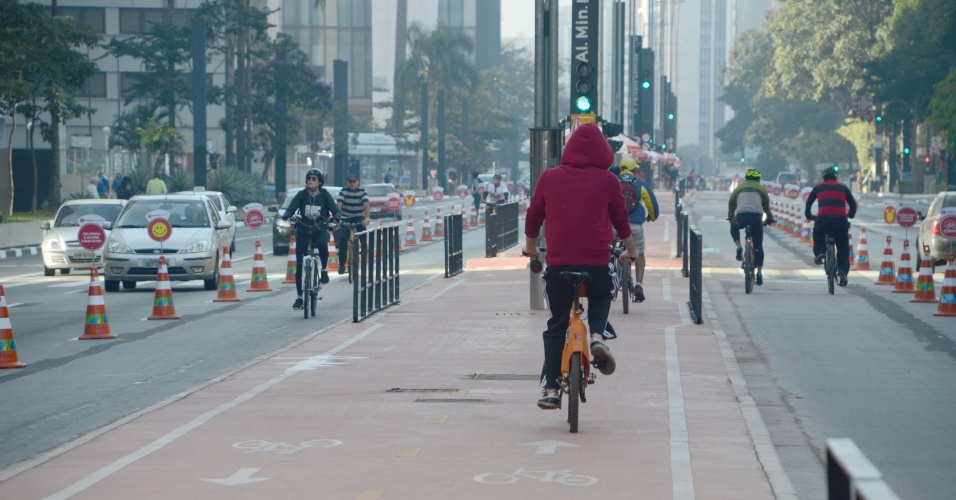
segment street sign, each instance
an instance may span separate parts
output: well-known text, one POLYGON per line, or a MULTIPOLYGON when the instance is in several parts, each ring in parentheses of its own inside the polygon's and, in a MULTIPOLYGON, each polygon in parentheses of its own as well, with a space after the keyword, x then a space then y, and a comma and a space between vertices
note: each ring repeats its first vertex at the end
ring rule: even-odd
POLYGON ((906 228, 914 226, 919 218, 917 211, 912 207, 908 206, 904 206, 899 209, 896 215, 897 220, 899 225, 906 228))
POLYGON ((105 231, 103 229, 98 223, 89 222, 82 225, 78 231, 78 242, 85 250, 98 250, 104 245, 106 237, 105 231))
POLYGON ((391 193, 391 195, 387 198, 386 203, 387 207, 389 211, 397 211, 400 207, 401 201, 397 193, 391 193))
POLYGON ((467 196, 468 187, 465 185, 459 185, 457 189, 458 195, 461 199, 467 196))
POLYGON ((940 218, 937 224, 941 235, 947 238, 956 239, 956 214, 943 214, 940 218))
POLYGON ((162 242, 167 240, 171 237, 172 227, 168 219, 161 217, 153 217, 147 226, 148 234, 153 241, 162 242))
POLYGON ((938 153, 943 150, 942 144, 942 140, 941 136, 931 136, 931 144, 930 148, 932 153, 938 153))
POLYGON ((888 224, 893 224, 896 220, 897 215, 896 207, 893 205, 887 205, 884 209, 884 221, 888 224))
POLYGON ((251 228, 257 229, 263 226, 265 218, 263 212, 260 210, 252 210, 246 212, 245 219, 246 225, 251 228))
POLYGON ((570 129, 572 135, 577 127, 586 123, 596 123, 596 114, 571 114, 570 129))
POLYGON ((440 201, 443 199, 443 195, 442 191, 436 189, 433 193, 433 197, 434 201, 440 201))

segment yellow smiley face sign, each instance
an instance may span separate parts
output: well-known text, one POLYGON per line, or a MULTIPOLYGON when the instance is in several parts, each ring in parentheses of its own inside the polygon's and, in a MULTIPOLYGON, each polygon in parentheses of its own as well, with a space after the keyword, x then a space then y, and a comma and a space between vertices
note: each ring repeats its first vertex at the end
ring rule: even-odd
POLYGON ((891 205, 887 205, 884 210, 884 221, 888 224, 893 224, 896 220, 897 211, 895 206, 891 205))
POLYGON ((172 227, 169 221, 164 218, 154 218, 148 223, 147 230, 148 234, 153 241, 162 242, 168 240, 171 235, 172 227))

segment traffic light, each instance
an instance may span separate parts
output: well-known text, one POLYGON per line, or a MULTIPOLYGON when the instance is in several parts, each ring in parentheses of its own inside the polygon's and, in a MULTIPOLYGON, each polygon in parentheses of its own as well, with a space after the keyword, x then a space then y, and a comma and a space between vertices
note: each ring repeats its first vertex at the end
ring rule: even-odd
POLYGON ((650 69, 646 68, 642 70, 641 79, 641 88, 644 90, 650 90, 651 86, 651 78, 652 74, 650 69))
POLYGON ((572 114, 595 113, 596 97, 596 73, 591 65, 586 62, 577 62, 574 67, 573 82, 571 94, 571 100, 572 114))
POLYGON ((931 163, 931 157, 927 155, 927 156, 924 157, 924 163, 929 164, 931 163))
POLYGON ((875 116, 875 120, 878 124, 879 123, 883 121, 883 119, 882 115, 877 115, 875 116))
POLYGON ((910 153, 910 149, 908 146, 904 146, 903 149, 903 154, 905 155, 909 155, 910 153))
POLYGON ((740 162, 741 164, 745 163, 746 160, 744 156, 741 156, 740 158, 740 162))

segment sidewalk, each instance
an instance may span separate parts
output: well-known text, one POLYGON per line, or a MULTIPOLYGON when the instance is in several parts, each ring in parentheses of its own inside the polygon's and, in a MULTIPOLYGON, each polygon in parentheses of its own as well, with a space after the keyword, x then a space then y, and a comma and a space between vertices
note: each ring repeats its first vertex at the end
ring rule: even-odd
POLYGON ((516 248, 495 259, 470 259, 465 273, 449 279, 438 277, 403 293, 401 304, 358 323, 342 322, 176 400, 164 403, 61 449, 62 453, 0 483, 0 498, 160 498, 501 499, 562 498, 721 499, 796 498, 725 338, 715 324, 693 325, 687 313, 688 281, 680 275, 680 260, 673 257, 673 201, 664 195, 660 201, 665 213, 660 221, 647 226, 648 262, 644 285, 649 299, 623 316, 620 302, 613 302, 611 319, 620 337, 608 344, 617 360, 616 374, 598 377, 580 410, 580 433, 569 434, 565 411, 543 411, 536 407, 542 350, 540 338, 548 313, 529 308, 529 273, 516 248))

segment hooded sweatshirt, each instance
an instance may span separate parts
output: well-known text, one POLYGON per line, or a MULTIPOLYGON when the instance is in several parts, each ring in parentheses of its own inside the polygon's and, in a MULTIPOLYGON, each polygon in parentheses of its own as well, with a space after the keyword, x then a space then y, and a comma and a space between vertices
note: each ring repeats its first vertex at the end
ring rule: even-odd
POLYGON ((561 165, 544 171, 537 182, 526 216, 525 235, 532 238, 537 237, 544 222, 547 248, 546 262, 549 266, 568 265, 607 265, 610 259, 609 246, 613 238, 612 225, 622 239, 631 235, 625 203, 617 176, 609 171, 614 155, 600 129, 595 124, 584 124, 577 128, 568 141, 561 158, 561 165))

